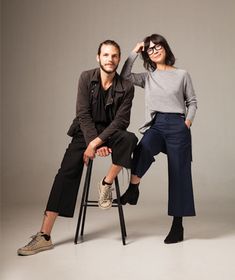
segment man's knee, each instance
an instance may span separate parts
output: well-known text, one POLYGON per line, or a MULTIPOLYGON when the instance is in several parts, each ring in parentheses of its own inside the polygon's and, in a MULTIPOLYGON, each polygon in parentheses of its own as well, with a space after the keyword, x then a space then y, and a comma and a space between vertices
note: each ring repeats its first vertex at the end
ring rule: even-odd
POLYGON ((121 131, 120 134, 120 139, 121 137, 123 142, 124 140, 127 144, 128 143, 136 145, 138 141, 138 139, 134 133, 133 132, 125 131, 121 131))
POLYGON ((131 142, 135 143, 136 145, 138 141, 138 140, 137 136, 133 133, 132 132, 128 132, 128 136, 131 142))

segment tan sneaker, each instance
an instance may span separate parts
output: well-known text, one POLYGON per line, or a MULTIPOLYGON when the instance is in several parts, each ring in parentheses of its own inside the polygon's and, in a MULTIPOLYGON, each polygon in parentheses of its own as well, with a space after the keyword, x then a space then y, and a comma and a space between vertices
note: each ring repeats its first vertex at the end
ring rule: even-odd
POLYGON ((25 246, 17 250, 18 255, 25 256, 32 255, 42 251, 52 249, 53 247, 53 245, 51 239, 47 241, 43 235, 44 235, 43 233, 39 232, 35 235, 31 236, 32 240, 25 246))
POLYGON ((99 197, 98 204, 101 209, 110 209, 108 208, 112 207, 112 190, 111 186, 106 184, 104 186, 102 183, 103 179, 98 185, 99 197))

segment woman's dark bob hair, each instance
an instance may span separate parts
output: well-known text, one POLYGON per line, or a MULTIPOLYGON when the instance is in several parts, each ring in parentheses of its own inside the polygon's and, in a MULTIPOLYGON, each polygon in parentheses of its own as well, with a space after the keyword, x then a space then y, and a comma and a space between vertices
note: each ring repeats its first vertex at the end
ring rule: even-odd
POLYGON ((175 62, 175 57, 170 48, 165 38, 162 36, 158 34, 152 34, 152 35, 145 38, 144 41, 144 51, 141 52, 142 57, 144 61, 143 65, 147 70, 154 71, 157 67, 155 63, 151 60, 147 52, 147 48, 148 49, 150 45, 150 41, 157 45, 159 44, 164 48, 166 52, 166 56, 165 63, 167 65, 173 66, 175 62))

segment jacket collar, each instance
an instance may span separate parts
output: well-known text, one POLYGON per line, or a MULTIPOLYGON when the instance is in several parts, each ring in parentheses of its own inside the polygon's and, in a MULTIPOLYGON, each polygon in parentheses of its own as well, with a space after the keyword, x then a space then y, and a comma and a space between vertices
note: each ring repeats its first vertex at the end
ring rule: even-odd
MULTIPOLYGON (((121 82, 120 75, 116 72, 113 80, 112 87, 115 92, 123 92, 124 90, 124 89, 121 82)), ((94 76, 93 74, 91 81, 93 83, 99 83, 100 81, 100 68, 96 68, 94 72, 94 76)))

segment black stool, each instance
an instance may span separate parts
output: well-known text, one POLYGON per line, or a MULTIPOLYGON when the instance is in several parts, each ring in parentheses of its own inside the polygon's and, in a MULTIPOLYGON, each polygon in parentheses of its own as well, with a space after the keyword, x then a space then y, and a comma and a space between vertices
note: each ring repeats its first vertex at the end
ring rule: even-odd
MULTIPOLYGON (((84 186, 82 196, 80 208, 77 225, 74 243, 77 244, 79 232, 79 230, 80 232, 80 236, 83 236, 87 207, 98 207, 98 201, 95 201, 89 200, 89 194, 90 184, 92 169, 93 162, 94 161, 90 160, 89 161, 86 173, 84 186), (80 227, 81 227, 81 231, 80 231, 80 227)), ((118 207, 119 216, 121 232, 123 246, 124 245, 126 244, 125 240, 127 235, 126 233, 126 229, 124 217, 123 210, 122 206, 120 202, 120 191, 118 179, 116 176, 115 181, 115 186, 117 198, 117 203, 113 203, 112 207, 118 207)))

